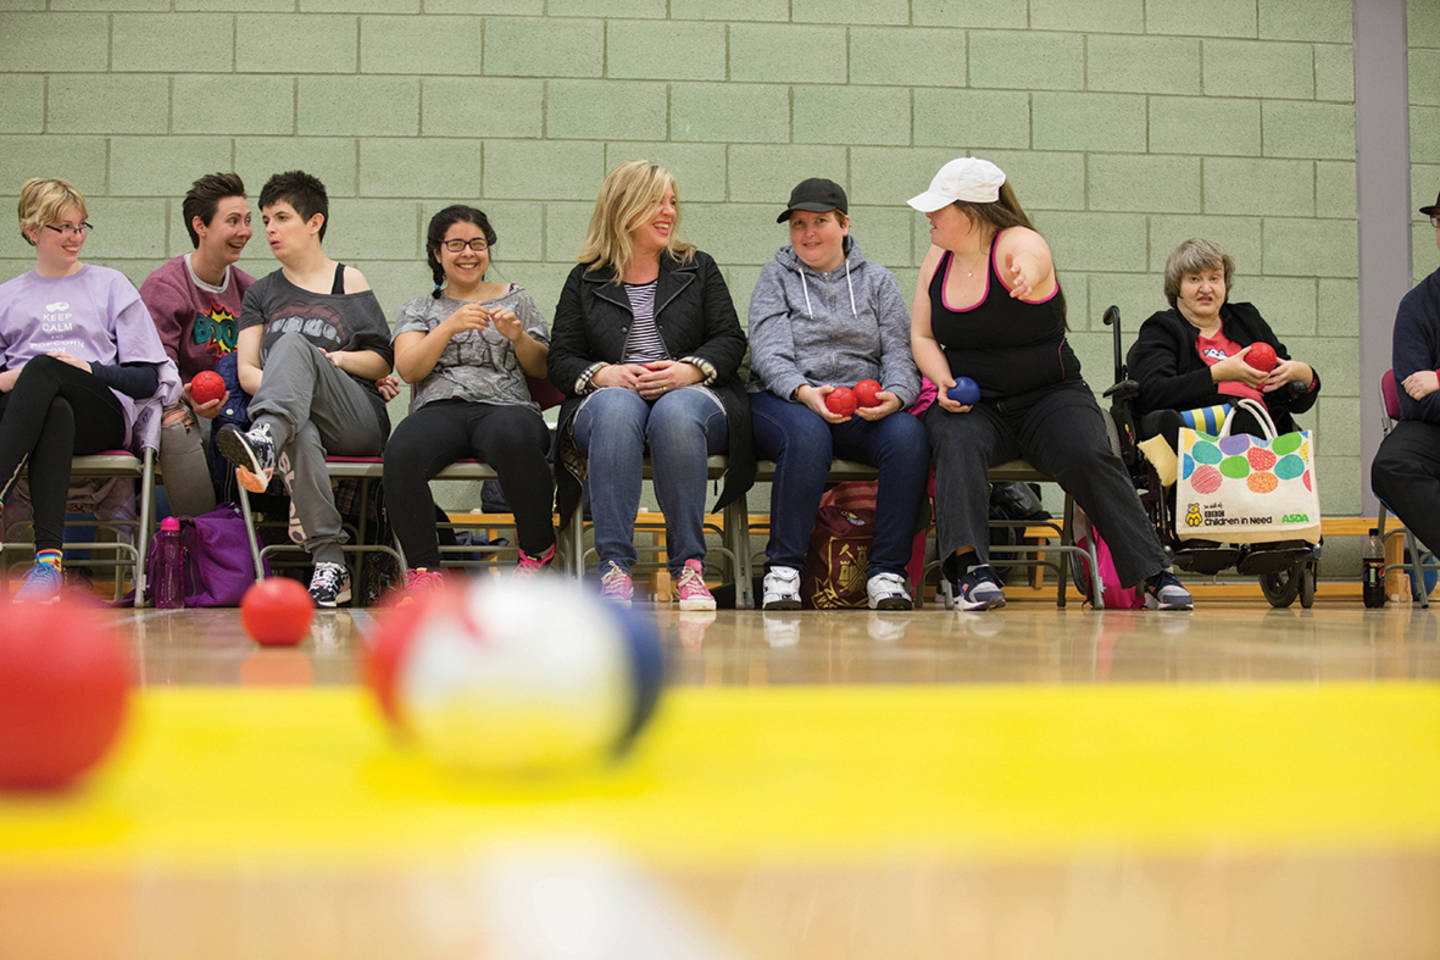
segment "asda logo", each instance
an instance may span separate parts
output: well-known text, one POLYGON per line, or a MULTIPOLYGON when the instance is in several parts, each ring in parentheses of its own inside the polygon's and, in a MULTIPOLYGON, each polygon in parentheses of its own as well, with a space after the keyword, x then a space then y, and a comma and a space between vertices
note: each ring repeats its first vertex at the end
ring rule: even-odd
POLYGON ((1307 514, 1301 513, 1293 513, 1289 514, 1284 514, 1281 519, 1281 523, 1309 523, 1310 519, 1307 514))

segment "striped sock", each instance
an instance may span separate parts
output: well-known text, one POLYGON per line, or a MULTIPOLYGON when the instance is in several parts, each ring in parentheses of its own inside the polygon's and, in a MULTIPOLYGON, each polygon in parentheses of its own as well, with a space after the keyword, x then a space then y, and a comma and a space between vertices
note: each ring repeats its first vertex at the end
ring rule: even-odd
POLYGON ((37 564, 47 564, 56 570, 60 570, 62 565, 62 551, 58 549, 44 549, 36 551, 35 560, 37 564))

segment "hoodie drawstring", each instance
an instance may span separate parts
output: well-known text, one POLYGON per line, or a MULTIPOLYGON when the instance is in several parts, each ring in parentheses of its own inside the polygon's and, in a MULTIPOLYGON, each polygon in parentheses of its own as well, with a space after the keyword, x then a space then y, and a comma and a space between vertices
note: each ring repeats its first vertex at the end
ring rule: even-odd
MULTIPOLYGON (((815 316, 808 293, 808 284, 805 277, 803 265, 795 267, 802 281, 802 289, 806 302, 806 313, 811 317, 815 316)), ((847 286, 853 316, 858 319, 858 310, 856 306, 853 289, 853 283, 851 279, 851 273, 847 256, 845 263, 847 286)))

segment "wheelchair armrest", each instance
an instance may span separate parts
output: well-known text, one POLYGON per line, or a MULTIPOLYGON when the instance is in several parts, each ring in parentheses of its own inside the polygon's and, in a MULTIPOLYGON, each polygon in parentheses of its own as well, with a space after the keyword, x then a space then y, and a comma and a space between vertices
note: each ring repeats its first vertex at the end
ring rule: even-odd
POLYGON ((1103 392, 1102 396, 1119 401, 1133 400, 1140 393, 1140 385, 1134 379, 1128 379, 1114 384, 1103 392))

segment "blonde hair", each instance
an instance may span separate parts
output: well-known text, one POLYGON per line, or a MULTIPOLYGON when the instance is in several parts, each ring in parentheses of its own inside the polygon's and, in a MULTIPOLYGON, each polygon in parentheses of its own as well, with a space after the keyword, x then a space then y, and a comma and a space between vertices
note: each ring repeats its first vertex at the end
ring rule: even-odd
POLYGON ((697 248, 677 239, 680 222, 678 191, 673 175, 663 167, 653 162, 638 160, 620 164, 610 171, 602 184, 587 231, 585 243, 576 260, 594 270, 609 268, 618 284, 635 261, 631 232, 652 209, 661 202, 667 190, 676 191, 676 212, 666 250, 681 263, 689 262, 697 248))
POLYGON ((1227 303, 1232 288, 1235 265, 1233 259, 1218 243, 1203 238, 1192 238, 1181 243, 1167 260, 1164 276, 1164 293, 1172 308, 1176 307, 1182 279, 1186 273, 1197 273, 1203 270, 1218 268, 1223 270, 1227 303))
POLYGON ((58 220, 66 209, 73 206, 77 209, 82 220, 87 218, 86 202, 80 191, 67 181, 57 178, 32 178, 23 183, 18 204, 18 215, 21 235, 31 246, 36 245, 26 233, 28 229, 39 229, 58 220))

